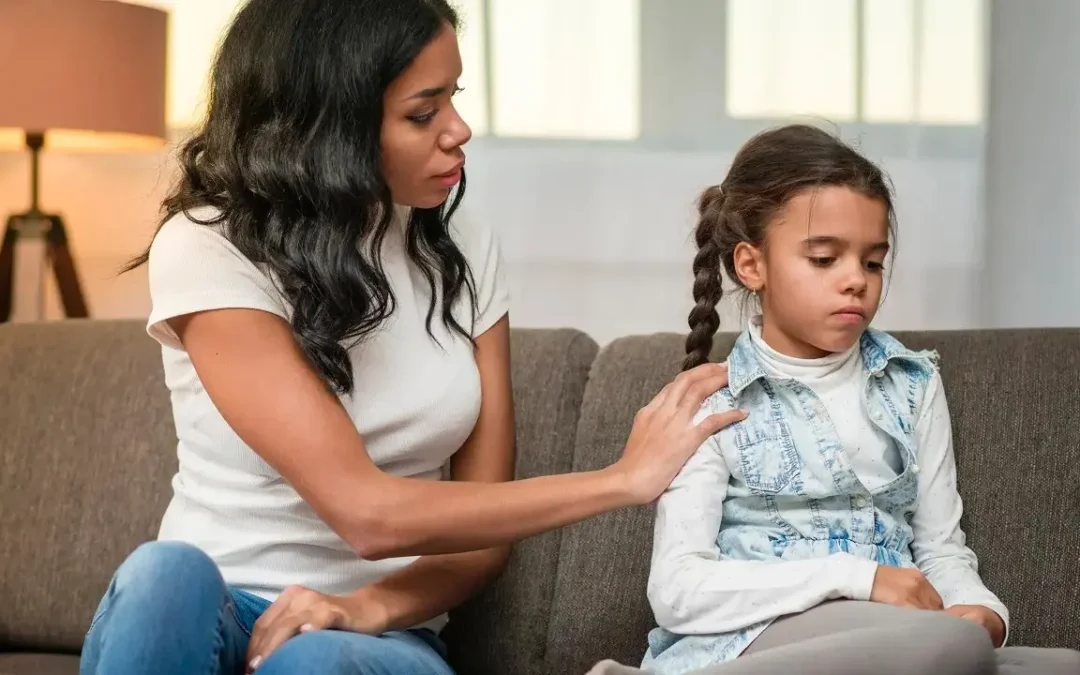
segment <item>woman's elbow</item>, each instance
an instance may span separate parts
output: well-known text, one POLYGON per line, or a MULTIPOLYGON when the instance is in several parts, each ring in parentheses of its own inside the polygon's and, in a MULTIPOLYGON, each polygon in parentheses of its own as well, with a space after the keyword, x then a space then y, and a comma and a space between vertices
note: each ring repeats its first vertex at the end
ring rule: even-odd
POLYGON ((408 555, 408 549, 414 544, 403 537, 403 528, 395 522, 392 516, 377 505, 368 505, 357 513, 345 518, 341 528, 337 528, 347 543, 362 560, 377 561, 408 555))

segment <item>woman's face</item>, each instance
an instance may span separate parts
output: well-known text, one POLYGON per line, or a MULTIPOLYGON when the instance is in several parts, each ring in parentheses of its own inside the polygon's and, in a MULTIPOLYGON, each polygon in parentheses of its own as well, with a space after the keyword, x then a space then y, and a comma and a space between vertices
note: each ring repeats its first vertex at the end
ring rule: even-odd
POLYGON ((465 156, 461 147, 471 139, 471 130, 458 114, 451 101, 462 69, 456 34, 448 23, 415 59, 387 88, 384 98, 384 116, 381 132, 382 168, 395 203, 416 208, 433 208, 443 203, 461 178, 465 156))

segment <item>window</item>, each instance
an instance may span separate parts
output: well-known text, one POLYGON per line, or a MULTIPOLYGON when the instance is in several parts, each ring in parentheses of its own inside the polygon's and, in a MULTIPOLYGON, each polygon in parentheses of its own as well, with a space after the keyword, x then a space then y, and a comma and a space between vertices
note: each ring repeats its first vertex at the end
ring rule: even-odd
POLYGON ((489 46, 491 131, 497 136, 514 136, 613 139, 634 139, 640 134, 640 45, 638 0, 488 0, 491 42, 489 46))
POLYGON ((484 0, 453 0, 452 4, 459 12, 459 48, 462 60, 462 75, 458 84, 463 89, 453 100, 458 112, 470 126, 474 135, 479 136, 488 133, 489 125, 487 106, 487 92, 485 32, 484 0))
MULTIPOLYGON (((460 12, 459 44, 463 60, 462 90, 454 102, 477 136, 490 133, 502 136, 633 139, 639 135, 639 0, 451 0, 460 12)), ((168 66, 168 124, 174 128, 189 128, 204 116, 209 70, 223 34, 244 0, 126 0, 170 10, 170 40, 168 66)))
POLYGON ((836 122, 905 123, 953 125, 978 125, 983 118, 984 0, 795 0, 728 0, 726 67, 727 114, 737 118, 763 118, 818 114, 836 122))

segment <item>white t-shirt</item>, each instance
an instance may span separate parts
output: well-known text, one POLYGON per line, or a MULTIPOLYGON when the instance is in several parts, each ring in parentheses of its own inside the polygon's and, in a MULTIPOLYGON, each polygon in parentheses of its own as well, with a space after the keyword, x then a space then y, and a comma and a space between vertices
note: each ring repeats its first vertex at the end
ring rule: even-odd
MULTIPOLYGON (((227 583, 272 601, 286 586, 297 584, 330 594, 347 594, 411 563, 415 557, 364 561, 305 503, 284 478, 238 437, 215 407, 167 320, 197 311, 226 308, 253 308, 288 318, 291 310, 267 273, 240 253, 215 227, 198 224, 179 214, 163 225, 150 248, 149 272, 152 307, 147 332, 162 344, 165 381, 170 391, 178 442, 179 469, 172 482, 174 494, 161 523, 159 539, 191 542, 217 562, 227 583)), ((397 221, 386 238, 382 254, 383 268, 398 304, 391 318, 350 352, 354 376, 354 392, 340 399, 362 437, 372 459, 385 473, 435 481, 444 478, 448 461, 470 435, 478 416, 481 396, 479 376, 471 344, 444 326, 438 306, 431 327, 438 344, 429 337, 425 324, 430 294, 429 284, 404 253, 404 209, 399 209, 397 221)), ((462 227, 458 219, 450 231, 472 269, 478 297, 475 321, 466 295, 457 303, 456 319, 477 337, 507 313, 509 301, 497 238, 489 228, 471 223, 462 227)), ((423 625, 438 631, 446 623, 443 615, 423 625)), ((213 211, 204 209, 192 215, 205 220, 213 211)))

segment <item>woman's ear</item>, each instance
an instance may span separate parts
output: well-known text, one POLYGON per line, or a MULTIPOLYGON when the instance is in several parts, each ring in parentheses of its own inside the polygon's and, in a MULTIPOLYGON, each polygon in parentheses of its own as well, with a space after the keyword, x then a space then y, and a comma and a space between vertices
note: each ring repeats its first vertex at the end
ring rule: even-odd
POLYGON ((734 248, 734 269, 742 286, 755 293, 763 289, 765 280, 764 257, 759 249, 746 242, 741 242, 734 248))

